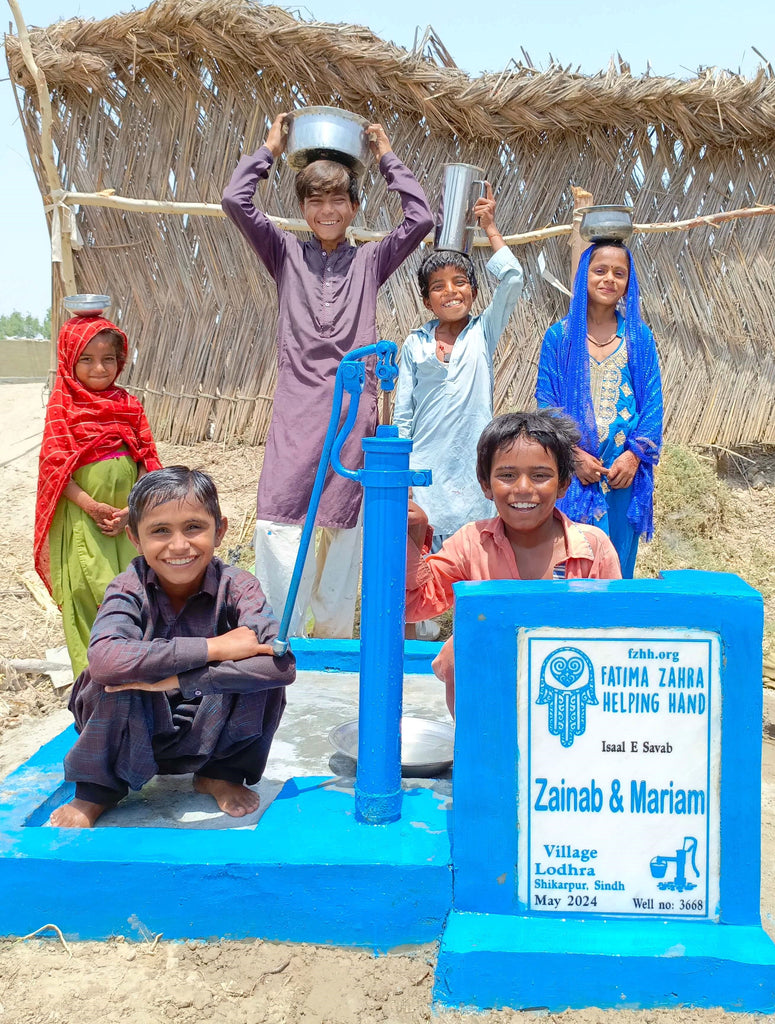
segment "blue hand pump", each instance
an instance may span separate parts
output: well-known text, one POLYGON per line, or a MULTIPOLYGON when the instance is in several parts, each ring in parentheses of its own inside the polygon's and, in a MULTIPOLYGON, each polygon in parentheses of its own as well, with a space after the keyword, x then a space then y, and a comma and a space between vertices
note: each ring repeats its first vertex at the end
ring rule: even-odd
POLYGON ((400 725, 402 702, 408 489, 412 486, 427 486, 431 481, 430 470, 410 471, 411 440, 399 438, 396 426, 378 425, 375 437, 362 439, 365 458, 363 470, 351 470, 340 462, 341 449, 355 422, 366 373, 364 358, 377 354, 376 373, 382 391, 393 390, 398 371, 396 363, 397 345, 385 340, 348 352, 337 370, 332 411, 313 488, 278 637, 272 646, 277 656, 288 650, 288 631, 329 463, 337 473, 360 483, 364 488, 363 566, 361 600, 361 647, 359 700, 358 761, 355 792, 356 820, 379 825, 399 819, 401 808, 400 725), (345 421, 337 434, 344 390, 351 396, 345 421))

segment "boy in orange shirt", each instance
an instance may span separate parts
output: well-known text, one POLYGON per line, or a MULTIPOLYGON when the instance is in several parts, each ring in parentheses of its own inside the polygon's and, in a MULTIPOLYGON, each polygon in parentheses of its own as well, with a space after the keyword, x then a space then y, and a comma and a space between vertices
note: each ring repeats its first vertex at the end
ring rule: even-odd
MULTIPOLYGON (((505 414, 494 419, 484 430, 477 445, 477 476, 485 496, 496 504, 497 517, 467 524, 444 543, 438 553, 429 555, 432 532, 422 508, 410 501, 406 594, 406 620, 413 623, 439 614, 453 605, 454 582, 499 579, 535 579, 622 578, 618 558, 609 538, 596 526, 574 523, 554 506, 570 486, 575 464, 574 449, 581 437, 573 420, 554 410, 505 414)), ((434 673, 445 682, 447 706, 454 717, 454 668, 453 641, 450 637, 433 663, 434 673)))

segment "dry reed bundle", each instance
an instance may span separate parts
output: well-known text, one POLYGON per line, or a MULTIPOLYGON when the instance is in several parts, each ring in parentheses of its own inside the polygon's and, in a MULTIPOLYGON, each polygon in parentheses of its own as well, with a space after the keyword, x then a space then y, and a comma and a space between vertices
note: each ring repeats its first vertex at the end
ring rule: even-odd
MULTIPOLYGON (((527 66, 473 80, 450 63, 384 43, 365 28, 302 22, 285 11, 248 2, 165 2, 96 23, 74 19, 31 32, 32 50, 51 90, 58 175, 69 192, 115 191, 121 197, 215 204, 242 151, 256 147, 276 112, 311 103, 341 105, 383 121, 397 153, 415 172, 435 205, 444 162, 462 160, 485 166, 499 196, 498 219, 504 233, 515 234, 568 225, 573 205, 570 183, 581 183, 601 202, 631 202, 637 223, 684 221, 768 202, 775 193, 771 153, 775 130, 775 83, 768 68, 748 80, 710 69, 687 82, 631 75, 625 64, 588 78, 555 66, 541 72, 527 66)), ((274 287, 236 231, 220 219, 168 212, 148 214, 83 205, 76 216, 86 247, 73 257, 78 290, 108 292, 137 352, 127 381, 144 401, 158 437, 182 443, 206 437, 260 442, 268 427, 275 376, 274 287)), ((773 312, 775 221, 759 216, 670 234, 634 236, 633 246, 643 293, 644 315, 657 335, 663 361, 669 435, 677 440, 733 445, 775 441, 775 316, 773 312)), ((537 267, 538 244, 519 248, 526 273, 526 297, 512 321, 497 366, 496 407, 531 402, 538 346, 546 325, 565 313, 565 300, 542 279, 537 267)), ((414 284, 418 253, 381 290, 378 312, 380 335, 400 340, 426 316, 414 284)), ((9 36, 5 47, 34 168, 45 194, 37 97, 15 37, 9 36)), ((372 167, 366 176, 360 226, 375 231, 390 230, 401 210, 372 167)), ((258 202, 273 216, 297 217, 292 175, 283 162, 259 193, 258 202)), ((567 238, 541 241, 550 270, 561 279, 569 277, 567 238)), ((474 254, 482 281, 481 302, 490 298, 482 250, 474 254)))

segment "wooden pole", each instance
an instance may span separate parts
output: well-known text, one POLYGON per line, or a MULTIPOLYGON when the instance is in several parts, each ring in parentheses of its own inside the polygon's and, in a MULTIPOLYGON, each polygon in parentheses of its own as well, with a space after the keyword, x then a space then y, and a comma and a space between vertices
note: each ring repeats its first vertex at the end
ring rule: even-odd
POLYGON ((571 231, 571 236, 569 243, 571 250, 571 271, 569 287, 572 288, 581 255, 588 243, 582 239, 579 232, 582 215, 578 212, 581 208, 595 204, 593 194, 579 187, 571 186, 574 202, 574 208, 571 231))

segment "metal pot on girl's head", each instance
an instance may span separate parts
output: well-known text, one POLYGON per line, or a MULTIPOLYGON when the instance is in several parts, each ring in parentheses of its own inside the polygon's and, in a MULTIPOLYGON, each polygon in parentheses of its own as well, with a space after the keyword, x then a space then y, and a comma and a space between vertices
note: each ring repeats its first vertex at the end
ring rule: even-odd
POLYGON ((579 208, 576 212, 582 215, 579 231, 582 239, 591 243, 607 241, 615 241, 627 244, 633 232, 633 212, 631 207, 618 205, 600 205, 579 208))
POLYGON ((450 250, 467 253, 471 246, 476 228, 476 219, 473 213, 473 208, 477 200, 487 194, 483 168, 463 163, 453 163, 445 165, 441 197, 436 218, 436 228, 434 244, 437 249, 450 250))
POLYGON ((111 305, 110 296, 102 294, 88 293, 80 293, 63 297, 63 305, 71 316, 88 317, 101 316, 111 305))
POLYGON ((286 120, 287 133, 286 156, 291 169, 297 172, 316 160, 325 159, 336 161, 352 168, 358 176, 363 175, 369 152, 369 139, 365 130, 369 123, 365 118, 340 108, 321 106, 313 106, 300 109, 289 114, 286 120))

